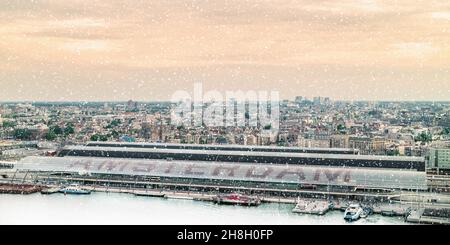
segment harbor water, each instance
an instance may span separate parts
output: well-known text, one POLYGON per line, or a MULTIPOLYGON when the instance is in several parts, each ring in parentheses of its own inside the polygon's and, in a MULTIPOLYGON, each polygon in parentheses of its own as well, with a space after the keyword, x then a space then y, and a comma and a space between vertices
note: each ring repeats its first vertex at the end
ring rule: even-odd
POLYGON ((325 224, 336 225, 346 224, 359 225, 365 225, 406 224, 402 217, 385 217, 378 215, 374 215, 356 222, 348 223, 344 221, 342 212, 336 211, 330 212, 323 216, 297 214, 292 212, 294 205, 280 204, 263 204, 258 207, 224 206, 218 205, 208 202, 148 197, 139 197, 129 194, 103 193, 99 192, 83 196, 57 194, 49 195, 34 194, 28 195, 18 195, 0 194, 0 225, 34 225, 78 225, 82 224, 107 225, 119 224, 132 225, 244 225, 321 225, 325 224))

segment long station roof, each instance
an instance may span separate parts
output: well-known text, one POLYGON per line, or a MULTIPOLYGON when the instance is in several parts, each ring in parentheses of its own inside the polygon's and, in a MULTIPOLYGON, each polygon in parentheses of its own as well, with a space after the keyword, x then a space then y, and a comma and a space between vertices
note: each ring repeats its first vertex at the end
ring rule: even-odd
POLYGON ((425 159, 421 157, 401 157, 362 155, 340 154, 297 153, 277 152, 259 152, 237 151, 202 150, 167 149, 116 147, 82 146, 69 146, 60 151, 59 156, 97 157, 118 158, 160 159, 203 161, 235 162, 246 163, 261 163, 284 164, 310 165, 325 166, 342 166, 355 167, 378 168, 403 169, 413 169, 417 171, 425 171, 425 159))
POLYGON ((390 156, 366 155, 337 154, 328 154, 306 153, 277 152, 253 152, 231 151, 207 150, 190 150, 168 149, 141 148, 127 147, 108 147, 86 146, 68 146, 63 149, 69 151, 92 151, 115 152, 142 152, 161 153, 184 154, 188 155, 203 154, 213 155, 236 156, 252 156, 271 157, 294 158, 298 157, 305 158, 339 159, 358 160, 367 160, 409 162, 425 162, 423 157, 390 156))
POLYGON ((56 172, 61 172, 85 174, 111 174, 137 176, 135 175, 181 178, 206 179, 265 182, 278 183, 309 184, 326 185, 353 186, 371 188, 410 189, 419 189, 423 190, 427 188, 425 172, 396 169, 375 169, 340 167, 312 166, 294 165, 260 164, 217 162, 161 160, 82 157, 27 157, 16 163, 15 168, 21 171, 56 172))
POLYGON ((355 149, 345 148, 314 148, 292 147, 264 146, 233 145, 212 145, 190 144, 161 143, 156 143, 114 142, 88 142, 85 146, 113 147, 145 148, 164 149, 173 149, 196 150, 208 150, 229 151, 272 152, 280 152, 303 153, 314 153, 337 154, 358 154, 359 150, 355 149))

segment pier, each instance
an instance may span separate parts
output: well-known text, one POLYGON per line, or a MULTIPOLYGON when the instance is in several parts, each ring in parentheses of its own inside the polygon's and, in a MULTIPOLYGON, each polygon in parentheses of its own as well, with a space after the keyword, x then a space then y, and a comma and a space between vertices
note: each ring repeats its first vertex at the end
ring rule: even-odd
POLYGON ((450 225, 450 209, 440 209, 424 208, 420 208, 422 209, 413 210, 406 219, 407 222, 421 224, 433 224, 450 225))
MULTIPOLYGON (((423 224, 450 224, 450 205, 442 205, 435 206, 431 203, 415 203, 408 199, 410 202, 395 201, 385 202, 376 201, 371 203, 361 203, 362 207, 369 207, 373 214, 388 216, 405 217, 405 222, 423 224)), ((267 195, 260 196, 261 203, 275 203, 295 205, 292 212, 301 214, 324 215, 330 211, 344 211, 353 201, 344 197, 329 200, 325 199, 309 198, 278 197, 267 195)), ((87 185, 82 188, 92 191, 131 194, 142 197, 156 198, 179 199, 197 201, 213 202, 218 198, 218 193, 206 192, 197 191, 199 192, 176 190, 130 188, 128 188, 95 185, 87 185)), ((59 192, 61 186, 57 185, 42 185, 22 184, 0 183, 0 193, 13 194, 30 194, 39 192, 42 194, 54 194, 59 192)), ((448 196, 444 195, 443 198, 444 199, 448 196)))
POLYGON ((329 202, 321 200, 310 200, 310 201, 303 199, 298 199, 296 207, 293 210, 294 213, 309 214, 323 215, 327 213, 330 209, 330 205, 329 202))
POLYGON ((1 184, 0 182, 0 194, 29 194, 36 193, 41 191, 43 187, 41 186, 26 184, 1 184))
MULTIPOLYGON (((427 207, 450 207, 449 197, 443 194, 433 193, 433 197, 422 198, 428 195, 425 172, 414 170, 403 170, 376 168, 359 169, 347 167, 343 168, 315 166, 239 163, 208 161, 137 159, 112 159, 81 157, 29 157, 15 164, 15 169, 3 169, 2 172, 8 172, 4 176, 0 175, 0 181, 10 185, 25 185, 38 186, 42 188, 34 191, 44 194, 54 194, 62 187, 72 184, 77 184, 90 191, 124 193, 142 197, 214 202, 220 204, 236 204, 257 206, 261 203, 276 203, 292 205, 292 212, 297 213, 323 215, 330 211, 344 211, 352 203, 358 203, 374 214, 404 217, 409 222, 415 222, 416 215, 412 211, 427 207), (246 200, 238 198, 222 198, 239 193, 246 197, 255 197, 255 200, 246 200), (428 206, 422 204, 426 198, 428 206), (421 198, 414 198, 418 194, 421 198)), ((419 215, 420 222, 434 217, 428 215, 419 215)), ((25 190, 24 194, 33 192, 25 190)))
POLYGON ((164 193, 152 191, 147 191, 137 190, 132 192, 130 192, 137 196, 141 196, 154 197, 166 197, 166 195, 164 193))

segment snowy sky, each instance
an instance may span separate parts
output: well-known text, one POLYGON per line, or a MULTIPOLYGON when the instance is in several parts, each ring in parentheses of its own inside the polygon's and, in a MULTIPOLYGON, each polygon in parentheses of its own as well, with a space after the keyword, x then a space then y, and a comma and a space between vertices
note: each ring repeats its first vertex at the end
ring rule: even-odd
POLYGON ((445 0, 71 0, 1 0, 0 8, 0 101, 23 100, 50 100, 54 101, 75 100, 168 100, 176 89, 192 91, 194 82, 202 82, 205 90, 260 90, 279 91, 282 98, 292 98, 296 96, 327 96, 337 99, 393 100, 450 100, 450 1, 445 0))

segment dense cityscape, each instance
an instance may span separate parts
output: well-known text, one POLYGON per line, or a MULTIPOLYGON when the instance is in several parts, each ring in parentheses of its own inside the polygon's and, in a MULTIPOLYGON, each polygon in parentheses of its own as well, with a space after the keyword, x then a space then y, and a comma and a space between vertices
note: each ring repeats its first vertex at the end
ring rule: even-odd
MULTIPOLYGON (((450 103, 446 102, 355 102, 333 101, 329 98, 314 98, 310 100, 298 96, 294 101, 283 100, 280 105, 281 116, 279 130, 271 135, 260 135, 258 127, 210 127, 202 126, 196 127, 174 126, 171 122, 171 112, 173 104, 166 102, 143 103, 134 101, 109 103, 6 103, 0 104, 0 138, 4 147, 25 142, 39 141, 41 145, 46 145, 55 149, 67 145, 94 141, 149 142, 201 144, 224 144, 280 146, 315 148, 347 148, 358 149, 361 155, 426 156, 430 148, 448 148, 450 137, 450 103)), ((17 157, 28 152, 15 150, 3 151, 2 158, 17 157)))
MULTIPOLYGON (((0 191, 0 225, 156 225, 142 232, 122 233, 110 237, 141 238, 143 234, 151 240, 211 242, 216 241, 269 241, 281 244, 280 238, 287 238, 287 243, 304 239, 355 242, 376 238, 413 239, 424 232, 398 232, 390 228, 383 231, 353 232, 345 227, 334 236, 327 232, 313 234, 301 228, 272 229, 272 225, 396 225, 417 224, 450 225, 450 34, 450 0, 413 1, 409 0, 230 0, 136 1, 78 0, 69 2, 52 0, 0 0, 0 191), (171 230, 162 225, 182 225, 171 230), (191 229, 188 225, 211 225, 191 229)), ((53 233, 69 236, 76 233, 52 229, 53 233)), ((20 233, 34 239, 33 233, 21 229, 20 233)))

